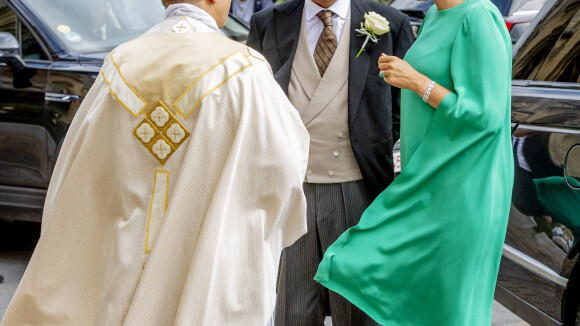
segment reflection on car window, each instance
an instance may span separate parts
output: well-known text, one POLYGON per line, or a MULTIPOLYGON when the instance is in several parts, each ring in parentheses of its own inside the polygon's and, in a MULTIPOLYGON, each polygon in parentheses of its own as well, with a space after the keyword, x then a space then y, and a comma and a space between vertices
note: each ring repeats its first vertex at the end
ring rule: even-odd
POLYGON ((23 0, 30 10, 41 19, 72 53, 89 53, 109 51, 119 44, 134 38, 147 30, 155 24, 163 20, 164 9, 159 0, 125 0, 121 1, 105 0, 23 0))
POLYGON ((497 6, 502 15, 507 16, 508 14, 508 4, 509 2, 505 0, 491 0, 492 3, 497 6))
POLYGON ((551 52, 538 73, 536 80, 546 81, 569 82, 575 83, 580 82, 580 47, 577 46, 580 44, 580 11, 577 11, 576 14, 559 38, 551 52))
POLYGON ((2 1, 0 1, 0 32, 8 32, 15 36, 16 38, 16 18, 14 14, 10 8, 2 1))
MULTIPOLYGON (((562 261, 565 256, 580 239, 580 219, 577 213, 580 209, 580 191, 570 188, 563 175, 566 154, 571 147, 580 142, 580 136, 561 133, 533 132, 519 129, 512 139, 515 163, 514 176, 514 190, 512 196, 512 215, 523 215, 527 216, 519 227, 523 233, 529 233, 531 237, 521 237, 521 239, 534 242, 520 243, 518 248, 525 248, 531 256, 539 257, 538 252, 530 251, 545 248, 552 248, 551 253, 557 253, 556 248, 563 250, 561 257, 562 261), (529 217, 534 220, 531 226, 529 217)), ((558 272, 562 262, 545 262, 558 272)))
POLYGON ((248 28, 240 22, 234 18, 228 17, 225 25, 221 28, 221 32, 222 32, 227 36, 237 41, 244 43, 246 42, 248 34, 248 28))
POLYGON ((561 8, 553 8, 548 15, 539 22, 533 33, 529 35, 516 54, 514 58, 513 73, 512 75, 513 79, 531 80, 534 79, 544 61, 549 55, 552 49, 580 7, 580 1, 558 1, 554 6, 561 8))
POLYGON ((42 49, 40 45, 26 26, 22 24, 21 29, 21 47, 22 55, 23 59, 40 60, 47 60, 48 58, 45 53, 42 49))
POLYGON ((565 168, 568 184, 577 189, 580 188, 580 143, 577 143, 571 148, 567 154, 566 161, 566 166, 565 168))

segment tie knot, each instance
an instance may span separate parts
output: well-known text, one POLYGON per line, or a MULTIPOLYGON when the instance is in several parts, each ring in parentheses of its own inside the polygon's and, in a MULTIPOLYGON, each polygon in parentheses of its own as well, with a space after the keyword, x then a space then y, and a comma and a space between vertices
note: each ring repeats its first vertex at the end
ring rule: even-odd
POLYGON ((323 22, 324 26, 332 26, 332 18, 333 12, 329 10, 322 10, 317 13, 317 17, 323 22))

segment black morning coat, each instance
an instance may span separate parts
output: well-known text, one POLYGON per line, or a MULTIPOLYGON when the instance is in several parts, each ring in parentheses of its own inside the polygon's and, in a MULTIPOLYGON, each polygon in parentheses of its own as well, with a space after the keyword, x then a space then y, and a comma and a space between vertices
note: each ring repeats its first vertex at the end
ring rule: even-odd
MULTIPOLYGON (((392 152, 393 144, 399 139, 400 117, 400 89, 392 87, 379 77, 378 60, 381 53, 402 58, 414 40, 408 16, 393 8, 368 0, 351 0, 351 30, 343 32, 343 38, 350 31, 348 111, 348 124, 352 148, 369 194, 373 199, 388 186, 394 178, 392 152), (357 59, 356 57, 366 37, 359 37, 355 29, 360 28, 360 23, 365 21, 363 14, 371 11, 378 13, 389 21, 390 31, 378 37, 378 44, 369 41, 364 50, 357 59)), ((304 5, 304 0, 292 0, 260 11, 252 17, 247 44, 264 55, 272 67, 275 79, 287 95, 292 65, 297 48, 304 5)))

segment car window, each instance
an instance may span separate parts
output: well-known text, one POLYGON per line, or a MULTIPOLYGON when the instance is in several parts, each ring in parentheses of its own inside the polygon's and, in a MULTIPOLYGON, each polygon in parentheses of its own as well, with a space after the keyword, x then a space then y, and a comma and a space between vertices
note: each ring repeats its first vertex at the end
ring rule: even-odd
POLYGON ((548 57, 542 66, 535 79, 542 81, 569 82, 576 83, 580 82, 580 9, 568 25, 556 43, 548 57))
POLYGON ((21 24, 21 51, 23 59, 34 60, 47 60, 48 57, 41 47, 36 39, 27 27, 21 24))
POLYGON ((28 7, 61 42, 71 53, 83 54, 109 51, 117 45, 134 38, 146 31, 152 26, 163 20, 164 8, 159 0, 125 0, 121 1, 107 0, 23 0, 22 2, 28 7))
MULTIPOLYGON (((509 13, 509 8, 512 2, 511 0, 491 0, 492 3, 497 6, 499 10, 503 16, 507 16, 509 13)), ((517 1, 519 0, 515 0, 513 1, 517 1)))
POLYGON ((225 25, 220 30, 223 34, 237 41, 245 43, 247 39, 248 33, 248 27, 239 21, 234 18, 230 16, 227 20, 225 25))
POLYGON ((391 4, 393 7, 400 8, 412 8, 416 7, 420 5, 417 0, 396 0, 391 3, 391 4))
POLYGON ((14 13, 4 2, 0 1, 0 32, 8 32, 15 36, 20 42, 21 50, 21 54, 24 59, 46 60, 47 56, 40 46, 40 45, 29 30, 22 24, 20 28, 20 35, 17 34, 19 23, 14 13))
POLYGON ((0 32, 6 32, 10 33, 16 37, 16 24, 17 22, 16 17, 12 10, 2 1, 0 1, 0 32))
POLYGON ((526 39, 516 45, 516 51, 513 61, 513 70, 512 79, 533 80, 542 66, 545 60, 550 54, 553 48, 568 25, 577 12, 580 6, 580 1, 556 1, 553 8, 549 11, 547 15, 540 20, 532 33, 526 39))

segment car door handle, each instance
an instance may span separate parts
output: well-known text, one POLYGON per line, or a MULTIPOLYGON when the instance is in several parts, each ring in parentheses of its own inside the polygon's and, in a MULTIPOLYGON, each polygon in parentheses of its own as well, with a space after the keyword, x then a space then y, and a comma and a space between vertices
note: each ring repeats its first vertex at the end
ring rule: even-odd
POLYGON ((58 102, 69 103, 78 99, 79 97, 80 96, 69 94, 50 93, 46 93, 45 96, 45 101, 54 102, 58 102))

